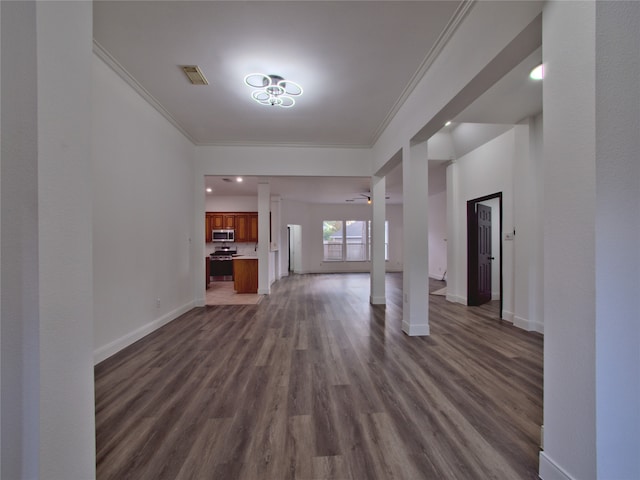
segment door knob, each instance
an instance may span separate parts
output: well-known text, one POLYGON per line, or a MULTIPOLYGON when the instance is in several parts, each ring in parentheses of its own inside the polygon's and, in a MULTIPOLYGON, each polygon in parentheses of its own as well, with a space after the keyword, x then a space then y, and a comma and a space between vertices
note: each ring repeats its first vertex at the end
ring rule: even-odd
POLYGON ((488 258, 491 260, 494 260, 496 258, 492 256, 488 258))

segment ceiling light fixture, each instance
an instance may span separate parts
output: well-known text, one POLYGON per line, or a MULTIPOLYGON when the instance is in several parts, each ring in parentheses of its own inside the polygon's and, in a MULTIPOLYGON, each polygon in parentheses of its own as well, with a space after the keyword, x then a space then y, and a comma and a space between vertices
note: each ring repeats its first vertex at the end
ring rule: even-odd
POLYGON ((251 73, 244 78, 245 84, 255 89, 251 95, 254 100, 263 105, 278 106, 284 108, 289 108, 295 105, 294 97, 302 95, 303 91, 301 86, 278 75, 258 73, 251 73))
POLYGON ((451 125, 451 121, 447 121, 444 126, 448 126, 451 125))
POLYGON ((537 66, 530 72, 530 78, 534 80, 542 80, 544 77, 544 66, 545 65, 541 64, 537 66))
POLYGON ((212 193, 213 191, 214 190, 210 187, 207 187, 206 190, 207 193, 212 193))
POLYGON ((241 177, 237 177, 236 180, 238 182, 242 182, 243 180, 243 178, 241 177))

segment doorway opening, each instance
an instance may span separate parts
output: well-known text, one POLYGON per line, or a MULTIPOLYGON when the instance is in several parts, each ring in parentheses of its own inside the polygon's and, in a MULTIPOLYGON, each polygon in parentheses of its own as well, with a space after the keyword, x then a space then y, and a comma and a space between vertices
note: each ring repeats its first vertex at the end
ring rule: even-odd
POLYGON ((301 253, 302 243, 301 225, 287 224, 288 234, 288 274, 293 273, 300 273, 302 269, 302 257, 301 253))
POLYGON ((502 192, 492 194, 467 201, 467 283, 468 287, 467 304, 471 306, 478 306, 500 297, 499 318, 502 319, 503 301, 503 279, 502 268, 503 262, 502 241, 502 192))

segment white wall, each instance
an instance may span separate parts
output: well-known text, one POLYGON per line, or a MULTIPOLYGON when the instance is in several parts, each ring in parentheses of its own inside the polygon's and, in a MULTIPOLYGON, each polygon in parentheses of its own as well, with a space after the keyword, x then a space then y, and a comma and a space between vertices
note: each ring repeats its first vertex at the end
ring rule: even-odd
POLYGON ((595 111, 595 2, 557 2, 549 2, 544 9, 543 56, 545 75, 543 92, 544 128, 544 309, 545 328, 544 361, 544 450, 541 455, 540 474, 544 480, 567 478, 588 480, 597 478, 595 371, 596 359, 595 340, 595 220, 596 202, 595 179, 595 142, 596 134, 595 111))
MULTIPOLYGON (((466 201, 500 192, 503 200, 502 225, 503 232, 513 231, 513 164, 515 155, 520 154, 515 143, 515 129, 528 127, 517 126, 457 160, 456 165, 458 188, 458 202, 450 202, 457 205, 456 217, 458 221, 453 233, 459 240, 453 253, 457 259, 455 270, 448 272, 449 279, 453 274, 458 278, 448 288, 448 294, 457 297, 465 304, 467 300, 467 224, 466 201)), ((513 299, 513 241, 503 241, 503 318, 512 321, 514 304, 513 299)), ((448 191, 448 202, 454 193, 448 191)))
POLYGON ((1 208, 0 212, 1 228, 1 284, 0 320, 1 384, 0 393, 2 454, 0 460, 0 478, 36 478, 38 474, 39 355, 38 218, 37 84, 35 74, 23 78, 18 72, 35 72, 37 51, 36 38, 36 8, 34 2, 0 2, 2 38, 0 59, 2 76, 1 85, 1 208))
POLYGON ((258 212, 258 204, 257 195, 253 196, 242 196, 208 195, 206 197, 206 212, 258 212))
POLYGON ((640 300, 638 295, 640 288, 640 93, 640 4, 636 2, 603 2, 596 5, 596 35, 599 41, 596 47, 597 116, 596 121, 597 144, 596 183, 597 200, 596 213, 596 350, 597 460, 598 478, 640 478, 640 300))
POLYGON ((428 211, 429 241, 429 276, 441 280, 447 269, 447 252, 446 213, 447 195, 446 190, 433 195, 429 195, 428 211))
POLYGON ((544 378, 544 450, 540 457, 540 475, 544 480, 565 479, 640 479, 640 325, 638 321, 640 314, 640 256, 638 248, 640 237, 640 166, 638 162, 640 119, 640 65, 638 56, 640 5, 636 2, 551 2, 545 6, 543 59, 546 64, 544 86, 544 278, 545 351, 544 378))
POLYGON ((90 152, 92 3, 88 2, 2 2, 2 98, 2 390, 2 447, 1 478, 93 478, 95 474, 95 446, 92 345, 91 176, 90 152))
POLYGON ((95 184, 94 193, 94 302, 96 361, 100 361, 192 307, 194 298, 191 260, 195 246, 193 216, 194 208, 194 146, 101 60, 93 56, 93 160, 95 184))
MULTIPOLYGON (((281 271, 286 273, 288 261, 288 237, 286 231, 287 225, 300 225, 302 234, 302 250, 301 254, 302 262, 298 273, 360 272, 370 272, 370 262, 323 262, 322 225, 322 220, 371 220, 371 205, 342 205, 310 204, 282 199, 282 243, 280 251, 281 271)), ((387 205, 386 209, 389 226, 389 260, 386 264, 387 271, 402 271, 402 207, 398 205, 387 205)))

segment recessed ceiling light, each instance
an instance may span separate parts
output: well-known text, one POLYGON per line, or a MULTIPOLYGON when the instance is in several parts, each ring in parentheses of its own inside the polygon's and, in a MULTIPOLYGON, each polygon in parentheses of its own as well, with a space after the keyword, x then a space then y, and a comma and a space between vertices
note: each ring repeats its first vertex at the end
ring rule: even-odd
POLYGON ((237 177, 236 180, 238 182, 242 182, 243 180, 243 178, 241 177, 237 177))
POLYGON ((447 121, 445 124, 445 126, 447 126, 451 125, 451 121, 447 121))
POLYGON ((530 72, 530 78, 534 80, 542 80, 544 77, 544 66, 545 65, 541 64, 537 66, 530 72))
POLYGON ((212 193, 213 191, 214 190, 210 187, 207 187, 206 190, 207 193, 212 193))

